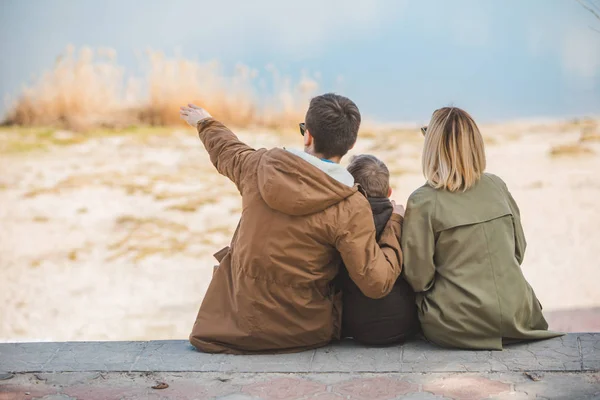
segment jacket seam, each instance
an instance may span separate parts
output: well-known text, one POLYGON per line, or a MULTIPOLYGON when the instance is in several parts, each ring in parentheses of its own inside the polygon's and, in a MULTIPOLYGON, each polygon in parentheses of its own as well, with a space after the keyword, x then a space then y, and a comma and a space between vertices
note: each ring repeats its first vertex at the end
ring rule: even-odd
MULTIPOLYGON (((431 223, 433 231, 434 231, 434 237, 437 230, 434 226, 433 226, 437 216, 437 208, 438 196, 439 194, 436 189, 435 193, 434 206, 434 210, 431 223)), ((435 252, 435 247, 434 249, 434 254, 435 252)))
MULTIPOLYGON (((257 176, 258 174, 258 169, 263 157, 266 152, 262 147, 258 149, 252 149, 253 154, 248 156, 249 158, 253 156, 257 157, 255 168, 251 169, 246 172, 242 172, 243 177, 240 178, 239 187, 237 184, 240 194, 243 198, 246 192, 250 189, 246 187, 246 183, 250 180, 250 175, 257 176)), ((246 161, 254 161, 250 159, 246 161)), ((243 203, 242 208, 243 210, 243 203)))
MULTIPOLYGON (((253 171, 254 176, 254 180, 256 184, 255 187, 257 193, 261 198, 264 203, 264 199, 262 199, 262 194, 261 194, 258 182, 258 170, 262 162, 262 159, 267 152, 266 148, 265 151, 258 153, 259 157, 256 163, 256 167, 253 171)), ((263 240, 258 254, 264 254, 264 249, 267 245, 267 241, 263 240)), ((242 216, 244 209, 244 197, 248 195, 246 190, 241 194, 242 200, 242 216)), ((272 224, 268 223, 269 231, 267 234, 272 231, 272 224)), ((273 183, 269 180, 265 185, 270 185, 273 183)), ((260 150, 255 150, 256 153, 263 149, 258 149, 260 150)), ((272 221, 273 216, 270 214, 270 218, 272 221)), ((247 175, 246 178, 250 178, 247 175)), ((241 224, 241 218, 240 220, 240 226, 241 224)))
POLYGON ((489 179, 502 193, 504 197, 503 200, 508 204, 506 204, 511 214, 506 214, 497 218, 501 218, 507 215, 510 215, 513 228, 514 249, 513 256, 517 262, 518 265, 521 266, 524 258, 524 251, 520 262, 517 256, 517 238, 516 231, 515 214, 513 209, 511 206, 510 201, 508 201, 507 196, 508 189, 503 181, 505 187, 502 187, 492 176, 498 179, 502 179, 490 174, 484 174, 483 176, 489 179))
POLYGON ((498 287, 496 278, 495 269, 491 258, 491 254, 489 246, 489 241, 487 233, 484 224, 481 225, 485 238, 489 264, 491 268, 494 282, 495 292, 498 304, 499 315, 500 321, 500 336, 503 337, 503 314, 499 296, 498 293, 498 287))
POLYGON ((514 216, 510 213, 506 213, 504 214, 489 218, 476 219, 471 222, 454 225, 441 227, 438 232, 442 232, 450 230, 457 228, 468 226, 471 226, 488 222, 492 221, 509 216, 514 219, 514 216))
MULTIPOLYGON (((340 211, 336 215, 336 219, 335 224, 338 228, 335 232, 333 239, 333 245, 337 251, 338 244, 343 234, 350 231, 347 228, 350 223, 351 218, 345 218, 345 222, 344 226, 341 226, 340 221, 340 211)), ((340 204, 344 202, 349 203, 351 197, 358 193, 362 196, 365 196, 359 191, 358 191, 341 200, 338 204, 340 204)), ((346 207, 349 204, 345 204, 346 207)), ((370 211, 370 205, 369 208, 370 211)), ((338 252, 339 254, 339 249, 338 252)))

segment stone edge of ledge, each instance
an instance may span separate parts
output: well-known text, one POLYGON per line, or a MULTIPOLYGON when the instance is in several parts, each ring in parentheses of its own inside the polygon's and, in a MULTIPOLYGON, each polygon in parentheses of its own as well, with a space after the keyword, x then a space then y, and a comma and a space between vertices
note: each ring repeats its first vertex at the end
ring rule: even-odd
POLYGON ((504 351, 475 351, 443 349, 421 341, 412 341, 400 346, 377 348, 361 346, 351 341, 344 341, 315 350, 292 354, 270 355, 246 355, 242 356, 202 353, 195 350, 187 341, 179 340, 135 342, 58 342, 0 343, 0 372, 22 373, 55 372, 149 372, 213 372, 230 373, 239 372, 268 373, 367 373, 490 372, 539 371, 573 372, 600 372, 600 333, 572 333, 559 338, 507 346, 504 351))

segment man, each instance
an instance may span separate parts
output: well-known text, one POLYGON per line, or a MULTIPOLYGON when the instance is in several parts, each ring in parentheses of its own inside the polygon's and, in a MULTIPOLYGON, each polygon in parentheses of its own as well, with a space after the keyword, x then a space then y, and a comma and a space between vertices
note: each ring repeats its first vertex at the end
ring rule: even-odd
POLYGON ((239 224, 226 254, 219 254, 220 262, 202 303, 189 340, 200 351, 235 354, 293 352, 320 347, 339 337, 341 325, 341 293, 336 293, 332 283, 343 260, 351 278, 364 294, 372 298, 381 298, 390 292, 401 270, 402 258, 400 239, 403 209, 395 206, 393 215, 382 233, 378 245, 370 205, 348 172, 338 162, 355 144, 361 120, 358 108, 350 99, 334 94, 326 94, 312 99, 302 128, 304 152, 276 148, 255 150, 243 143, 226 127, 212 118, 208 112, 191 104, 180 109, 181 117, 198 130, 200 138, 217 170, 235 183, 242 196, 243 210, 239 224))

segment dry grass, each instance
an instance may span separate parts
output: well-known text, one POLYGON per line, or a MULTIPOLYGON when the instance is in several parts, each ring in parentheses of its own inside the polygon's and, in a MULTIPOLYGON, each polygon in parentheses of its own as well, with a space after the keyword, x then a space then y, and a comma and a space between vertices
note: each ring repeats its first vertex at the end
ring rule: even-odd
POLYGON ((47 145, 43 143, 24 141, 13 140, 7 141, 4 140, 0 142, 0 154, 8 155, 9 154, 17 154, 26 153, 45 150, 47 149, 47 145))
POLYGON ((115 114, 120 109, 121 87, 123 72, 114 61, 115 53, 107 50, 99 50, 96 55, 91 49, 84 48, 77 57, 73 48, 69 48, 65 55, 59 57, 53 69, 44 73, 32 86, 25 88, 8 115, 7 123, 22 125, 37 125, 66 127, 77 130, 83 129, 102 124, 110 124, 114 119, 115 114))
POLYGON ((360 130, 358 136, 361 140, 364 139, 376 139, 378 135, 378 132, 374 130, 370 129, 365 129, 367 130, 360 130))
POLYGON ((517 141, 523 138, 524 134, 524 132, 522 131, 516 131, 518 132, 513 132, 507 133, 504 137, 507 142, 512 142, 517 141))
POLYGON ((167 210, 181 211, 179 212, 191 213, 195 212, 200 208, 207 205, 214 204, 218 203, 219 199, 217 196, 210 196, 210 192, 207 197, 207 194, 200 196, 193 196, 189 198, 184 202, 170 206, 167 210))
POLYGON ((580 142, 593 142, 600 141, 600 129, 598 121, 592 120, 586 120, 582 125, 581 129, 581 133, 580 142))
POLYGON ((75 145, 83 143, 93 138, 101 139, 106 137, 121 136, 126 135, 132 137, 138 142, 150 143, 154 139, 160 140, 160 138, 173 134, 175 132, 172 128, 156 127, 142 127, 134 126, 122 129, 93 129, 84 133, 53 129, 34 127, 12 126, 10 127, 0 127, 0 154, 6 155, 47 150, 56 147, 61 147, 75 145))
POLYGON ((500 143, 497 137, 493 136, 485 136, 483 137, 484 141, 484 144, 487 146, 494 146, 499 144, 500 143))
POLYGON ((147 257, 155 255, 170 255, 184 251, 188 245, 190 235, 187 226, 167 220, 156 218, 143 218, 132 216, 122 216, 115 221, 115 228, 117 233, 121 233, 121 238, 108 247, 112 254, 107 261, 111 261, 123 257, 129 257, 135 262, 142 260, 147 257))
POLYGON ((155 217, 138 217, 129 215, 118 218, 115 222, 115 231, 118 239, 109 246, 110 255, 108 261, 123 258, 127 258, 134 262, 138 262, 152 256, 161 256, 170 257, 176 254, 189 253, 198 256, 204 255, 204 249, 200 249, 200 253, 194 253, 194 249, 198 250, 198 245, 211 247, 215 245, 212 239, 213 235, 221 235, 227 237, 232 234, 232 228, 228 226, 216 226, 207 228, 200 232, 190 230, 186 225, 155 217))
POLYGON ((595 154, 593 149, 585 145, 586 142, 600 141, 600 134, 598 128, 599 121, 597 119, 587 118, 582 119, 575 119, 565 122, 560 125, 560 131, 565 132, 580 132, 580 136, 577 143, 561 145, 553 147, 550 151, 550 155, 554 157, 572 157, 587 156, 595 154))
POLYGON ((395 178, 404 175, 413 174, 416 172, 403 167, 391 164, 387 164, 388 166, 389 172, 391 177, 395 178))
POLYGON ((550 151, 550 155, 553 157, 570 157, 587 156, 595 154, 593 150, 578 143, 576 144, 570 144, 560 145, 553 147, 550 151))
POLYGON ((188 196, 188 193, 180 192, 176 192, 162 191, 154 194, 154 199, 158 201, 170 200, 175 199, 179 199, 184 198, 188 196))
POLYGON ((106 174, 85 174, 81 175, 77 175, 68 177, 60 181, 53 186, 37 188, 30 190, 23 194, 23 198, 33 198, 41 195, 52 194, 56 195, 66 190, 72 190, 91 185, 111 185, 113 182, 114 176, 106 174))
POLYGON ((168 229, 172 231, 182 232, 188 230, 187 226, 173 222, 156 218, 143 218, 127 215, 120 217, 116 220, 116 225, 119 227, 123 227, 132 226, 138 228, 144 226, 152 228, 161 228, 168 229))
MULTIPOLYGON (((119 172, 106 172, 104 173, 74 175, 63 179, 52 186, 35 188, 28 191, 22 196, 25 198, 33 198, 42 195, 51 194, 58 195, 65 191, 76 190, 86 186, 99 186, 122 190, 129 195, 142 195, 153 196, 156 200, 161 199, 165 193, 155 194, 155 186, 160 182, 173 182, 178 180, 177 175, 151 175, 139 182, 135 181, 138 177, 134 174, 130 175, 125 175, 119 172)), ((86 208, 80 212, 83 213, 88 210, 86 208)), ((179 180, 184 179, 179 176, 179 180)))
POLYGON ((45 72, 30 86, 24 89, 11 108, 6 119, 7 124, 31 126, 54 126, 79 131, 87 131, 98 127, 123 128, 140 124, 169 125, 180 123, 178 107, 192 101, 206 108, 217 118, 228 124, 239 127, 262 126, 277 128, 285 126, 294 126, 301 120, 308 101, 318 88, 318 84, 305 75, 296 81, 283 76, 271 65, 261 72, 239 64, 232 73, 228 73, 216 62, 201 63, 180 58, 169 58, 158 52, 148 52, 144 61, 146 76, 125 79, 125 69, 116 62, 115 50, 82 48, 78 53, 71 46, 56 62, 52 70, 45 72))
POLYGON ((530 189, 540 189, 544 187, 544 183, 541 181, 535 181, 525 185, 525 188, 530 189))
POLYGON ((580 142, 600 142, 600 133, 598 133, 594 134, 582 135, 580 139, 580 142))
POLYGON ((418 129, 396 129, 392 130, 388 130, 379 132, 375 135, 372 143, 368 149, 369 151, 378 152, 393 150, 404 144, 420 144, 424 141, 423 137, 418 129))
MULTIPOLYGON (((129 258, 132 262, 137 262, 151 256, 162 256, 169 257, 175 254, 192 253, 198 245, 214 247, 213 237, 230 237, 233 232, 233 227, 225 225, 219 225, 205 228, 201 231, 192 231, 186 225, 155 217, 139 217, 127 215, 119 218, 115 221, 115 233, 119 238, 109 246, 110 253, 109 261, 125 257, 129 258)), ((203 255, 202 252, 196 255, 203 255)))
POLYGON ((71 261, 77 261, 78 257, 78 253, 77 250, 72 250, 68 253, 67 258, 71 261))

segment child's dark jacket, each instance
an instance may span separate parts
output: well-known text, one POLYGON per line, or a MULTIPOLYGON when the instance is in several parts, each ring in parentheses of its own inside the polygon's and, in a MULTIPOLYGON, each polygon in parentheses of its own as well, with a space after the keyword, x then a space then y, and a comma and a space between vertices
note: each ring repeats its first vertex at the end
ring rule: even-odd
MULTIPOLYGON (((340 268, 340 279, 343 295, 342 335, 346 337, 352 337, 356 340, 368 345, 385 345, 404 341, 418 330, 419 325, 414 292, 407 282, 402 277, 398 278, 391 292, 385 297, 378 299, 373 299, 365 296, 350 278, 346 269, 340 268)), ((378 240, 392 214, 393 208, 388 198, 372 198, 368 198, 373 214, 378 240)))

